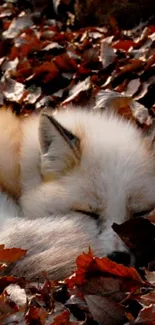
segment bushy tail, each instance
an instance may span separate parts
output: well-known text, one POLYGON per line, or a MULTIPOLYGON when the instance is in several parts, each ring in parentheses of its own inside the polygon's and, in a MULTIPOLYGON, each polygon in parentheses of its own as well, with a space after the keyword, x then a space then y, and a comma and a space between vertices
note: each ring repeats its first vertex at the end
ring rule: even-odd
POLYGON ((7 248, 16 247, 26 249, 28 250, 26 256, 13 265, 9 269, 9 273, 16 276, 24 276, 28 279, 35 280, 42 277, 42 271, 46 271, 49 278, 54 279, 62 279, 70 275, 75 268, 76 259, 78 255, 84 251, 88 251, 89 246, 91 246, 95 253, 99 255, 102 249, 97 239, 97 227, 94 220, 86 216, 81 216, 81 214, 74 213, 71 215, 59 216, 51 216, 51 218, 47 218, 31 220, 20 218, 9 218, 4 222, 2 224, 0 235, 0 244, 5 244, 7 248))

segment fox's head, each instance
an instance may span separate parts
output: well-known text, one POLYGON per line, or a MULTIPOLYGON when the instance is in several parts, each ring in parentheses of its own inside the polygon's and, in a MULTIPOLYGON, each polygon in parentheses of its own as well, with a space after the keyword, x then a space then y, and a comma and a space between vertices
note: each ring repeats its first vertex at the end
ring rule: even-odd
POLYGON ((23 194, 21 201, 23 207, 26 215, 33 217, 40 217, 47 216, 58 213, 68 214, 72 217, 73 211, 78 218, 79 212, 83 217, 83 227, 85 227, 85 217, 89 216, 97 226, 97 236, 102 243, 103 249, 103 254, 110 255, 117 251, 123 253, 118 255, 124 257, 123 252, 128 251, 119 238, 112 230, 111 225, 115 222, 119 224, 129 219, 146 213, 155 207, 155 159, 153 149, 153 143, 144 138, 144 135, 135 126, 121 118, 114 115, 109 115, 105 113, 74 110, 59 111, 54 117, 48 112, 44 111, 37 122, 32 122, 33 127, 30 132, 30 125, 27 134, 25 130, 22 156, 23 194))

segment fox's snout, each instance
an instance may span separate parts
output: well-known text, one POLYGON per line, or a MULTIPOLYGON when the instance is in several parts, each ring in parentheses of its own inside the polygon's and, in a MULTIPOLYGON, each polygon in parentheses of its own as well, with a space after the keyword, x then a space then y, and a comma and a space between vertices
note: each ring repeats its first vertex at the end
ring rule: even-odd
POLYGON ((116 233, 115 233, 110 225, 107 225, 109 226, 105 228, 100 236, 100 244, 102 247, 102 249, 103 255, 107 257, 111 260, 117 263, 122 264, 126 266, 129 266, 134 265, 134 259, 133 255, 128 248, 116 233))

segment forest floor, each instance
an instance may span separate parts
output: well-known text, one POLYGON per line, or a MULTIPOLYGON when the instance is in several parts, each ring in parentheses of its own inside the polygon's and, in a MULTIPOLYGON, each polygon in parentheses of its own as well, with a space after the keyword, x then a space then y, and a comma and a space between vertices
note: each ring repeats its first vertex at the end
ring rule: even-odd
MULTIPOLYGON (((63 109, 69 104, 85 107, 96 110, 111 109, 131 120, 144 130, 149 129, 154 122, 155 108, 155 26, 149 22, 142 22, 132 29, 126 30, 120 28, 115 18, 111 17, 108 24, 100 26, 88 26, 84 27, 76 26, 74 14, 67 9, 57 16, 59 1, 54 1, 54 6, 41 8, 33 7, 29 1, 4 1, 0 8, 0 105, 10 106, 19 115, 28 115, 35 111, 40 112, 45 106, 52 110, 63 109)), ((71 277, 58 282, 46 278, 46 269, 44 275, 45 283, 29 283, 26 279, 4 276, 0 278, 0 324, 71 325, 93 325, 97 324, 110 325, 138 324, 143 325, 155 325, 155 227, 153 223, 155 219, 154 214, 146 219, 129 221, 119 226, 115 224, 113 228, 124 241, 134 251, 138 264, 146 266, 140 269, 129 268, 115 263, 105 258, 94 257, 91 251, 83 253, 77 258, 77 269, 71 277), (18 285, 25 298, 25 303, 18 305, 15 300, 10 300, 6 289, 9 284, 18 285)), ((6 250, 1 244, 0 249, 0 270, 26 253, 19 249, 6 250)))

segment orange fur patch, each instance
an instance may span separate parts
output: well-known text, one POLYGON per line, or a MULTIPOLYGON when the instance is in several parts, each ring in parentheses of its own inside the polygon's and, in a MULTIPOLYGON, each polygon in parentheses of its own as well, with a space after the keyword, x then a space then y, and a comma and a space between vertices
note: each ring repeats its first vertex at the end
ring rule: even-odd
POLYGON ((15 116, 10 109, 0 109, 0 150, 1 154, 0 159, 0 186, 1 190, 7 193, 17 199, 20 195, 20 150, 22 138, 21 122, 19 118, 15 116))

